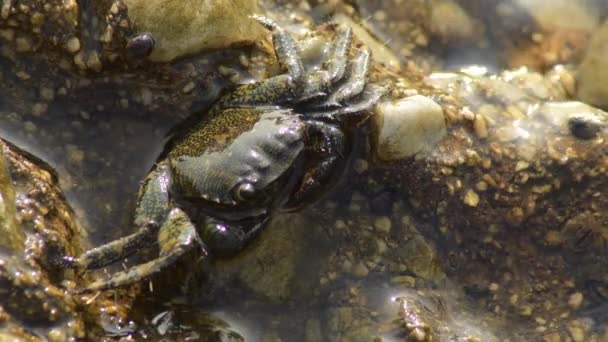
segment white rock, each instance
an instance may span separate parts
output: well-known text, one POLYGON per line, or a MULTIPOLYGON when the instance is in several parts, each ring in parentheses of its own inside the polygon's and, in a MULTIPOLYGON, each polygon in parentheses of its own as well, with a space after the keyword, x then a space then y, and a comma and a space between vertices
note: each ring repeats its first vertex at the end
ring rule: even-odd
POLYGON ((435 102, 427 97, 420 95, 416 95, 393 101, 382 103, 376 107, 374 118, 374 146, 377 157, 382 160, 396 160, 405 158, 429 149, 443 137, 447 132, 443 109, 435 102))

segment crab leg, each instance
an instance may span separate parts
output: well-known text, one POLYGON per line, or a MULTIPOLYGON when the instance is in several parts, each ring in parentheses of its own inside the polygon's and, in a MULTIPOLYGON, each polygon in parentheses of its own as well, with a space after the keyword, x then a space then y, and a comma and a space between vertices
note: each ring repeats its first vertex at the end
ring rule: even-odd
POLYGON ((272 31, 273 35, 273 43, 276 54, 280 64, 288 71, 288 73, 296 84, 302 82, 305 74, 305 71, 301 60, 299 56, 295 41, 290 35, 272 20, 266 17, 255 15, 250 17, 257 21, 268 30, 272 31))
POLYGON ((255 16, 250 17, 273 32, 273 42, 276 55, 280 64, 288 73, 279 75, 251 84, 244 85, 219 100, 217 107, 219 109, 226 108, 258 106, 261 105, 279 105, 283 103, 290 103, 308 88, 304 69, 294 39, 271 19, 261 16, 255 16))
POLYGON ((63 267, 72 268, 95 269, 105 266, 134 254, 137 250, 153 241, 159 225, 157 222, 164 222, 169 206, 169 201, 167 193, 168 173, 167 166, 163 164, 158 166, 146 179, 142 187, 142 192, 139 198, 135 221, 136 226, 141 227, 135 233, 90 250, 77 257, 67 256, 63 257, 58 263, 63 267))
POLYGON ((338 31, 337 36, 331 56, 326 63, 330 78, 331 83, 335 83, 341 80, 345 72, 348 56, 352 43, 352 30, 350 27, 342 28, 338 31))
POLYGON ((153 241, 154 233, 156 231, 154 222, 143 226, 137 232, 99 247, 90 250, 77 257, 66 256, 59 262, 61 266, 68 268, 95 269, 103 267, 125 258, 133 254, 142 246, 149 242, 153 241))
POLYGON ((327 70, 322 70, 310 73, 306 78, 304 87, 300 95, 294 102, 299 103, 306 102, 324 97, 328 94, 331 86, 343 78, 346 68, 348 57, 348 53, 352 44, 352 31, 350 27, 340 29, 337 34, 337 37, 332 49, 331 55, 325 63, 327 70))
POLYGON ((307 113, 305 117, 333 123, 342 122, 350 120, 361 122, 363 117, 370 116, 367 112, 373 107, 386 92, 386 89, 379 86, 369 86, 363 93, 358 101, 350 103, 346 106, 335 109, 322 110, 315 112, 307 113))
POLYGON ((332 94, 327 101, 327 105, 337 105, 351 98, 360 94, 364 89, 366 84, 370 66, 370 54, 369 50, 360 50, 357 54, 354 60, 350 66, 350 71, 347 80, 334 92, 332 94))
POLYGON ((183 211, 179 209, 173 209, 170 213, 168 218, 159 230, 158 236, 158 240, 160 247, 160 253, 159 257, 148 262, 133 267, 128 270, 115 273, 109 279, 96 281, 87 286, 85 291, 96 291, 119 287, 135 283, 159 272, 168 266, 172 265, 177 259, 197 245, 203 245, 197 233, 194 226, 183 211))

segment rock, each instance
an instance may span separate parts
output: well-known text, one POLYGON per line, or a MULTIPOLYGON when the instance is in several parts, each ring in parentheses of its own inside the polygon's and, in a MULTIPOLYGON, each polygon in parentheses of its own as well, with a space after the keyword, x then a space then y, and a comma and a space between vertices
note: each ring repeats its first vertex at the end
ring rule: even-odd
POLYGON ((382 103, 377 106, 374 118, 375 129, 374 138, 375 152, 378 158, 385 161, 402 159, 432 148, 434 144, 446 135, 446 125, 443 110, 438 104, 429 98, 421 95, 416 95, 398 100, 382 103))
POLYGON ((439 257, 434 247, 430 244, 420 235, 417 235, 398 249, 397 253, 403 262, 403 266, 409 271, 419 277, 424 279, 436 281, 445 277, 439 257))
POLYGON ((451 0, 450 0, 436 2, 433 6, 431 13, 431 18, 430 29, 432 33, 438 36, 444 41, 452 43, 464 42, 469 41, 476 36, 475 33, 475 23, 463 9, 458 4, 451 0))
POLYGON ((22 251, 24 247, 25 235, 18 225, 15 202, 15 191, 11 184, 11 180, 9 176, 9 170, 2 150, 0 150, 0 245, 10 251, 22 251))
POLYGON ((61 253, 80 254, 80 231, 76 225, 73 212, 66 202, 57 181, 54 171, 41 160, 0 139, 0 321, 0 340, 20 341, 41 339, 52 341, 63 341, 80 339, 97 340, 102 329, 94 323, 99 321, 99 312, 108 312, 106 319, 124 314, 124 297, 119 294, 116 302, 112 294, 102 294, 87 307, 82 306, 81 298, 66 291, 64 286, 79 286, 84 279, 76 280, 73 273, 55 267, 53 261, 61 253), (35 332, 35 337, 30 333, 35 332))
POLYGON ((605 80, 608 78, 608 23, 607 21, 594 32, 586 54, 578 69, 577 79, 578 85, 577 96, 584 102, 604 108, 608 107, 608 85, 605 80))
POLYGON ((261 38, 264 33, 263 28, 254 20, 248 17, 259 12, 256 1, 251 0, 231 1, 212 1, 196 0, 167 2, 163 0, 126 0, 130 18, 135 24, 137 31, 151 33, 155 40, 156 45, 149 59, 153 61, 166 62, 186 55, 190 55, 209 50, 225 48, 235 44, 241 44, 255 41, 261 38))
POLYGON ((279 302, 291 298, 293 291, 298 284, 294 284, 294 279, 302 279, 301 275, 296 278, 296 273, 301 262, 307 262, 302 258, 306 243, 310 237, 306 232, 306 227, 302 223, 301 216, 293 214, 279 217, 271 222, 251 245, 233 258, 225 259, 217 259, 214 266, 214 272, 228 280, 236 279, 250 290, 275 302, 279 302))
POLYGON ((522 0, 515 1, 522 7, 526 9, 530 15, 534 18, 539 26, 545 30, 566 29, 586 31, 590 32, 599 24, 599 13, 596 8, 586 1, 554 0, 536 0, 534 1, 522 0))

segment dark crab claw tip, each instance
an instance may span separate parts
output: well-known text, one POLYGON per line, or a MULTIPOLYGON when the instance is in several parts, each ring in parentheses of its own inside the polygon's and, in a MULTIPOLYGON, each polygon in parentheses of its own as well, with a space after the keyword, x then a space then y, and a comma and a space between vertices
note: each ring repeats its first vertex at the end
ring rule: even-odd
POLYGON ((156 44, 152 34, 145 32, 144 33, 140 33, 129 39, 126 45, 126 49, 129 54, 134 57, 139 58, 145 58, 149 56, 152 52, 156 44))

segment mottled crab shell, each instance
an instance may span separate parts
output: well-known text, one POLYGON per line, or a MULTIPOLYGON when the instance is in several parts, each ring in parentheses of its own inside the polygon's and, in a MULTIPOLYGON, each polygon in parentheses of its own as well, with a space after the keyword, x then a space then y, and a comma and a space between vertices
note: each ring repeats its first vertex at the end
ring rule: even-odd
MULTIPOLYGON (((252 128, 227 141, 223 149, 218 150, 216 146, 203 149, 198 155, 182 155, 171 159, 172 179, 172 188, 178 189, 180 196, 190 199, 202 199, 222 205, 238 205, 256 198, 255 193, 263 190, 282 176, 292 167, 304 148, 304 140, 305 122, 301 120, 289 110, 275 109, 270 109, 261 112, 259 119, 252 128), (238 191, 244 191, 247 196, 239 195, 238 191)), ((216 114, 221 115, 235 114, 225 111, 216 114)))

